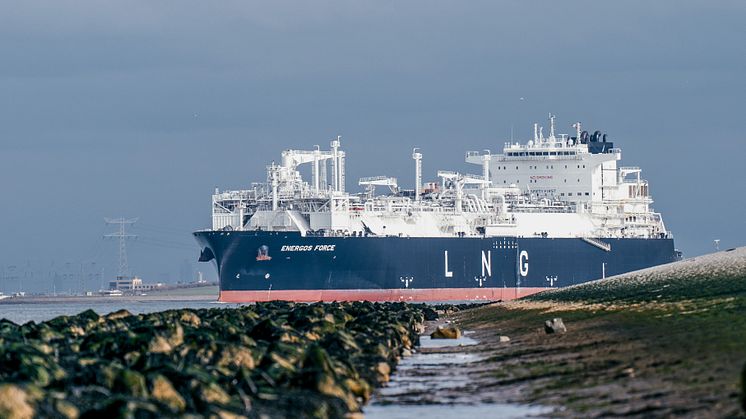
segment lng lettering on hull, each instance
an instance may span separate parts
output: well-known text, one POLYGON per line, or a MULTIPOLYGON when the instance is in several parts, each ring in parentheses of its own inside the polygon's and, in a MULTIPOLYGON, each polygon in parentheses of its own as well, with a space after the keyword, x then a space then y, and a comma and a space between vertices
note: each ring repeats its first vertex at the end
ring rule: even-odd
POLYGON ((402 190, 394 177, 378 176, 359 179, 364 191, 354 194, 345 191, 345 157, 339 137, 331 142, 331 150, 284 150, 281 163, 267 166, 267 182, 256 184, 250 190, 217 192, 213 196, 213 227, 194 234, 202 250, 200 261, 213 261, 220 277, 221 301, 242 302, 279 299, 296 301, 375 300, 381 301, 508 300, 549 288, 565 286, 674 261, 680 256, 659 214, 652 210, 647 181, 640 178, 640 168, 616 167, 622 153, 602 133, 585 131, 575 122, 576 136, 556 135, 552 115, 548 138, 537 125, 533 139, 526 144, 506 143, 502 154, 468 152, 465 161, 481 166, 481 176, 438 170, 436 181, 422 182, 422 153, 416 148, 412 155, 415 165, 413 190, 402 190), (304 181, 297 168, 307 164, 311 166, 312 181, 304 181), (377 188, 387 188, 387 194, 377 194, 377 188))

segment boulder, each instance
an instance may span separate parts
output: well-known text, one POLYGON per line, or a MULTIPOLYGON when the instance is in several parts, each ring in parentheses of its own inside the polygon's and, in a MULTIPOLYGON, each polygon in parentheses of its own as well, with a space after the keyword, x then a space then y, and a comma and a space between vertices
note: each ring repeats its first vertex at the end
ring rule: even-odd
POLYGON ((123 309, 116 311, 109 314, 104 317, 109 320, 113 320, 125 318, 132 316, 132 314, 128 311, 124 309, 123 309))
POLYGON ((170 353, 173 348, 169 343, 167 339, 161 336, 156 336, 150 343, 147 350, 151 353, 170 353))
POLYGON ((194 327, 199 327, 201 324, 201 319, 194 313, 190 311, 185 311, 180 315, 180 320, 182 323, 190 325, 194 327))
POLYGON ((502 335, 498 337, 500 343, 505 343, 510 342, 510 338, 507 336, 502 335))
POLYGON ((219 360, 216 363, 217 366, 222 367, 237 368, 242 367, 250 370, 255 368, 255 361, 251 350, 247 348, 235 345, 229 345, 222 349, 219 360))
POLYGON ((25 390, 18 386, 11 384, 2 384, 0 387, 0 417, 10 419, 30 419, 34 417, 35 411, 28 399, 29 399, 28 395, 25 390))
POLYGON ((137 397, 147 397, 147 390, 145 378, 142 374, 136 371, 125 369, 120 371, 114 381, 113 390, 117 391, 118 393, 125 394, 137 397))
POLYGON ((429 336, 433 339, 458 339, 463 335, 460 329, 454 326, 438 326, 438 328, 429 336))
POLYGON ((152 381, 152 388, 151 393, 154 398, 168 406, 173 410, 177 412, 183 412, 186 407, 186 403, 182 396, 176 391, 170 381, 165 377, 161 375, 156 375, 152 381))
POLYGON ((344 383, 347 389, 352 392, 355 396, 360 397, 365 403, 369 400, 372 394, 372 389, 368 383, 363 380, 358 379, 348 378, 344 383))
POLYGON ((218 385, 214 383, 209 383, 209 384, 201 386, 200 390, 198 394, 201 401, 206 405, 215 404, 228 404, 231 399, 229 395, 218 385))
POLYGON ((553 318, 552 320, 548 320, 545 322, 544 329, 547 334, 564 334, 567 330, 561 318, 553 318))
POLYGON ((338 398, 345 401, 348 410, 353 411, 358 410, 359 406, 355 398, 353 393, 343 386, 338 383, 331 374, 318 374, 317 377, 316 390, 321 394, 338 398))
POLYGON ((67 419, 76 419, 81 415, 77 407, 71 403, 65 400, 56 400, 54 403, 55 410, 58 414, 67 419))
POLYGON ((380 362, 376 365, 375 369, 376 373, 377 373, 379 382, 388 382, 390 378, 390 375, 391 369, 388 363, 384 362, 380 362))

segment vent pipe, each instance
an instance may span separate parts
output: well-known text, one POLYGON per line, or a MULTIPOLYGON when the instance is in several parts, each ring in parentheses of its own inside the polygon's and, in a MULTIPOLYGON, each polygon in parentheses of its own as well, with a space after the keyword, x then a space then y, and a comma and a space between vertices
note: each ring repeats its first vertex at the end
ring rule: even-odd
POLYGON ((413 149, 412 157, 415 161, 415 201, 421 201, 422 175, 422 164, 421 162, 422 158, 422 154, 418 151, 418 147, 413 149))

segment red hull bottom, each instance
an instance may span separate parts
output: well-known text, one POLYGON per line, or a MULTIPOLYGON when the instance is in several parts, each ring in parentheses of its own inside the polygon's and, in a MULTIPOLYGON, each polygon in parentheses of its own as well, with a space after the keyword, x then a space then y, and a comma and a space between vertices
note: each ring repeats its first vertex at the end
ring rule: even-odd
POLYGON ((300 302, 315 302, 322 301, 326 302, 341 301, 416 302, 447 301, 504 301, 519 298, 549 289, 535 287, 537 288, 447 288, 425 289, 377 289, 337 290, 312 290, 220 291, 219 301, 230 303, 264 302, 278 300, 300 302))

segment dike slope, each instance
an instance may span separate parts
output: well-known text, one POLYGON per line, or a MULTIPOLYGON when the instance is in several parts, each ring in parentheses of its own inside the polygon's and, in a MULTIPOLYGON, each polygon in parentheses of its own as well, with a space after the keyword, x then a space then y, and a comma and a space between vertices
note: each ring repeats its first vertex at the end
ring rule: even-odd
POLYGON ((557 407, 552 416, 577 417, 627 416, 637 417, 742 417, 744 366, 746 362, 746 248, 742 247, 576 286, 541 293, 516 301, 496 304, 455 314, 454 320, 464 328, 476 331, 474 337, 484 343, 475 349, 486 359, 470 375, 477 387, 501 394, 505 402, 542 404, 557 407), (562 318, 568 330, 563 334, 546 334, 543 322, 556 317, 562 318), (509 335, 510 343, 499 343, 499 335, 509 335))

